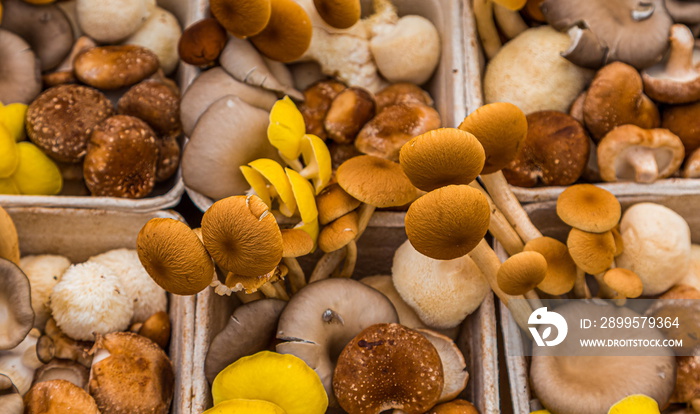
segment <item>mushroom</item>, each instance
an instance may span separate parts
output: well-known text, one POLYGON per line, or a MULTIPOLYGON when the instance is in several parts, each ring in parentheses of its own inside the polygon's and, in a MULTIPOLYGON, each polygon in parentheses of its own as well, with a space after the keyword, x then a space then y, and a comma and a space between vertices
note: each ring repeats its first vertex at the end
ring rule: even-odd
POLYGON ((0 206, 0 259, 5 259, 17 265, 20 265, 20 255, 19 242, 16 227, 11 217, 5 209, 0 206))
POLYGON ((444 386, 438 402, 442 402, 449 401, 457 397, 465 388, 469 377, 464 356, 454 341, 450 338, 437 332, 426 329, 418 329, 416 330, 426 337, 437 350, 441 360, 444 374, 444 386))
POLYGON ((207 379, 211 384, 217 375, 226 367, 243 357, 268 349, 275 337, 279 317, 287 302, 276 299, 262 299, 245 304, 237 308, 230 317, 224 329, 213 338, 206 356, 204 371, 207 379))
POLYGON ((166 140, 166 137, 176 136, 180 134, 182 130, 180 119, 180 99, 179 90, 174 90, 166 83, 149 79, 136 84, 123 94, 117 103, 117 112, 122 115, 129 115, 139 118, 147 123, 160 138, 158 142, 166 140))
POLYGON ((37 329, 32 329, 29 333, 22 337, 23 339, 15 346, 10 349, 0 351, 0 374, 9 378, 16 388, 20 395, 25 395, 30 388, 35 371, 44 364, 37 358, 36 348, 37 340, 41 334, 37 329))
POLYGON ((31 255, 20 258, 20 267, 29 280, 31 287, 31 294, 32 308, 35 315, 34 326, 42 330, 46 322, 50 317, 49 298, 53 288, 60 280, 64 272, 72 264, 66 257, 58 255, 31 255))
POLYGON ((629 208, 623 216, 620 222, 620 230, 625 248, 623 252, 616 260, 617 266, 635 272, 643 282, 645 296, 659 294, 667 290, 678 282, 687 274, 690 267, 690 231, 687 223, 682 217, 669 208, 654 203, 638 203, 629 208))
POLYGON ((315 82, 303 91, 304 101, 299 105, 299 109, 303 117, 306 129, 306 133, 315 135, 323 139, 327 138, 323 122, 330 107, 332 102, 339 93, 343 91, 346 87, 343 83, 332 79, 328 79, 315 82))
MULTIPOLYGON (((285 355, 267 351, 263 351, 255 354, 241 358, 219 373, 212 384, 212 392, 214 405, 232 399, 262 400, 273 403, 281 409, 280 413, 293 414, 324 414, 328 406, 328 399, 318 376, 303 360, 291 355, 285 355)), ((266 412, 255 410, 243 410, 242 412, 266 412)))
POLYGON ((29 392, 24 396, 25 409, 24 414, 38 414, 50 412, 78 412, 86 414, 101 414, 94 399, 82 388, 64 380, 56 379, 57 380, 43 381, 39 382, 33 386, 29 392))
POLYGON ((90 367, 93 357, 90 351, 94 343, 90 341, 77 341, 64 334, 57 325, 55 319, 50 318, 45 325, 45 335, 39 338, 37 345, 37 354, 42 362, 49 362, 53 359, 64 359, 74 361, 88 368, 90 367))
POLYGON ((36 384, 43 382, 60 380, 69 382, 82 389, 85 389, 88 383, 89 376, 89 372, 88 368, 72 360, 57 359, 53 359, 36 370, 34 378, 34 384, 32 388, 36 388, 36 384))
POLYGON ((20 36, 27 41, 39 60, 42 71, 46 71, 58 66, 69 53, 74 41, 73 31, 68 19, 61 9, 54 4, 50 5, 36 5, 20 0, 3 0, 4 16, 0 28, 8 30, 20 36))
POLYGON ((475 18, 476 27, 484 52, 490 61, 500 49, 502 45, 500 35, 494 21, 495 8, 502 5, 506 10, 515 12, 522 8, 526 3, 521 0, 496 0, 495 2, 490 0, 479 0, 474 2, 472 7, 475 18))
POLYGON ((128 198, 141 198, 150 194, 155 185, 158 150, 155 134, 145 122, 135 117, 124 115, 115 115, 97 126, 91 135, 83 165, 85 182, 92 195, 128 198))
POLYGON ((51 87, 71 83, 78 83, 74 73, 74 67, 73 63, 76 56, 98 45, 90 38, 86 36, 82 36, 76 40, 68 56, 50 73, 42 74, 42 80, 45 87, 51 87))
POLYGON ((565 113, 553 111, 540 111, 532 113, 527 116, 528 132, 514 160, 503 169, 503 174, 510 184, 525 187, 533 187, 540 183, 547 185, 564 186, 572 184, 583 174, 588 162, 590 147, 589 138, 583 126, 576 120, 565 113))
POLYGON ((323 124, 327 137, 340 144, 348 144, 354 142, 357 135, 366 123, 375 115, 376 107, 374 99, 371 93, 361 88, 353 87, 349 87, 338 93, 331 103, 326 113, 323 124))
POLYGON ((157 6, 152 12, 147 21, 134 33, 123 42, 125 44, 130 44, 142 46, 150 50, 157 56, 160 67, 166 75, 171 74, 176 68, 179 62, 178 47, 178 42, 182 34, 182 30, 176 17, 168 11, 157 6))
POLYGON ((91 38, 100 43, 113 43, 121 41, 134 33, 146 22, 152 11, 151 2, 142 0, 108 0, 97 4, 90 0, 77 0, 76 7, 77 19, 81 30, 91 38))
POLYGON ((129 299, 133 302, 134 308, 132 323, 145 322, 151 315, 167 310, 167 299, 166 292, 154 282, 142 265, 136 250, 132 249, 121 248, 112 250, 89 258, 88 262, 98 263, 107 267, 118 277, 129 299))
MULTIPOLYGON (((243 194, 249 187, 238 167, 260 157, 276 158, 275 150, 267 139, 268 113, 252 106, 235 96, 229 94, 212 104, 202 116, 183 151, 182 162, 182 173, 185 184, 190 188, 216 200, 237 194, 243 194), (207 159, 206 164, 201 161, 207 159)), ((183 98, 181 109, 183 112, 185 102, 183 98)), ((184 116, 182 127, 186 129, 184 116)))
POLYGON ((44 152, 31 142, 17 142, 17 148, 19 155, 19 163, 11 178, 21 194, 30 195, 52 195, 60 193, 63 185, 62 177, 58 167, 44 152))
POLYGON ((254 412, 257 414, 285 414, 286 412, 276 404, 267 401, 236 398, 223 401, 202 413, 203 414, 220 414, 224 412, 254 412))
POLYGON ((510 295, 523 295, 530 291, 543 282, 547 274, 548 263, 545 257, 540 253, 533 251, 523 251, 508 258, 500 267, 497 274, 497 279, 499 287, 506 293, 510 295))
POLYGON ((675 388, 673 394, 670 399, 670 403, 688 403, 694 406, 700 402, 700 391, 698 388, 698 382, 700 379, 698 375, 698 363, 700 363, 700 357, 693 355, 688 356, 677 356, 676 360, 678 365, 677 370, 677 375, 675 388))
POLYGON ((641 76, 632 66, 619 62, 614 62, 600 69, 591 83, 583 103, 583 112, 585 124, 594 140, 598 142, 610 131, 619 125, 632 124, 647 129, 659 127, 659 113, 657 107, 643 92, 643 84, 641 76))
POLYGON ((312 252, 315 247, 314 239, 303 229, 297 228, 281 230, 283 245, 283 261, 289 272, 289 280, 292 293, 296 293, 300 289, 306 285, 306 278, 303 270, 296 259, 297 257, 306 255, 312 252))
POLYGON ((0 324, 0 350, 12 349, 19 345, 25 338, 33 327, 34 321, 34 313, 31 306, 31 291, 29 279, 27 277, 18 266, 6 259, 0 257, 0 280, 2 280, 2 288, 0 291, 0 310, 4 316, 0 324))
POLYGON ((687 159, 681 175, 685 178, 696 178, 700 177, 700 150, 695 150, 687 159))
POLYGON ((316 197, 316 202, 318 210, 319 224, 325 225, 354 210, 360 206, 361 202, 348 194, 338 183, 333 183, 322 190, 316 197))
POLYGON ((607 270, 602 278, 603 283, 600 287, 600 292, 601 296, 609 296, 609 298, 614 299, 617 305, 622 306, 627 298, 636 298, 642 295, 643 285, 641 280, 637 274, 626 269, 618 268, 607 270))
POLYGON ((693 2, 674 0, 665 0, 664 3, 666 9, 676 23, 697 24, 700 20, 700 8, 697 4, 693 2))
POLYGON ((351 277, 355 266, 357 257, 357 249, 355 241, 358 233, 358 215, 354 210, 334 220, 323 228, 319 234, 318 243, 319 248, 326 253, 330 253, 345 248, 346 252, 345 262, 338 276, 341 277, 351 277))
POLYGON ((606 181, 631 180, 642 183, 651 183, 659 179, 669 177, 679 169, 683 161, 685 154, 684 146, 679 137, 665 129, 643 129, 634 125, 622 125, 610 131, 600 142, 597 151, 598 161, 601 178, 606 181))
POLYGON ((264 55, 274 60, 286 63, 299 59, 310 46, 312 37, 312 27, 311 20, 304 8, 293 0, 271 0, 271 12, 269 21, 262 31, 250 37, 252 44, 264 55))
POLYGON ((426 328, 428 327, 420 318, 416 312, 400 295, 394 285, 392 276, 388 275, 375 275, 360 279, 361 282, 379 291, 389 299, 397 312, 399 319, 399 323, 411 329, 426 328))
POLYGON ((641 69, 651 66, 662 58, 668 47, 667 36, 673 22, 663 4, 663 0, 654 0, 647 2, 628 1, 616 3, 613 8, 603 1, 593 1, 583 4, 574 0, 557 1, 544 0, 540 7, 549 24, 559 31, 567 31, 571 39, 571 46, 561 55, 578 65, 594 68, 598 68, 612 61, 620 61, 641 69))
MULTIPOLYGON (((477 408, 468 401, 459 399, 456 399, 449 402, 439 404, 433 407, 433 408, 426 412, 426 414, 479 414, 477 408)), ((530 414, 546 414, 544 413, 534 412, 530 414)))
POLYGON ((528 24, 525 21, 518 10, 512 10, 496 2, 493 9, 493 16, 499 28, 508 39, 512 39, 529 28, 528 24))
POLYGON ((569 233, 567 240, 567 245, 570 254, 573 260, 579 268, 590 274, 598 274, 603 272, 613 264, 615 250, 615 244, 614 239, 610 231, 603 233, 592 233, 580 230, 576 228, 572 228, 569 233))
POLYGON ((428 339, 419 333, 396 323, 381 323, 366 328, 351 340, 345 347, 339 356, 333 379, 333 390, 341 407, 351 414, 368 413, 376 413, 394 408, 410 413, 423 413, 438 402, 444 385, 444 373, 438 352, 428 339))
MULTIPOLYGON (((24 414, 24 405, 22 396, 14 385, 9 377, 3 374, 0 374, 0 403, 5 410, 7 410, 7 414, 24 414)), ((1 15, 1 8, 0 13, 1 15)))
POLYGON ((483 81, 485 103, 508 102, 517 106, 526 114, 543 110, 553 110, 565 112, 591 79, 593 72, 575 65, 563 58, 560 53, 566 49, 569 42, 567 35, 558 32, 549 26, 528 29, 503 46, 495 57, 488 62, 483 81), (516 61, 522 63, 516 67, 511 63, 516 61), (547 67, 546 72, 539 69, 547 67))
POLYGON ((165 218, 155 218, 148 221, 139 232, 136 242, 138 255, 141 263, 153 280, 166 291, 180 295, 193 295, 203 290, 211 283, 215 268, 211 258, 197 235, 184 223, 178 220, 165 218))
POLYGON ((212 0, 210 6, 211 12, 214 17, 228 32, 240 38, 244 38, 258 34, 268 25, 271 17, 271 0, 251 0, 243 2, 232 0, 212 0))
POLYGON ((185 28, 178 42, 178 56, 186 63, 201 67, 206 67, 214 64, 219 57, 227 42, 227 36, 226 31, 218 22, 215 18, 206 18, 196 22, 185 28))
POLYGON ((177 136, 170 136, 156 140, 159 148, 158 155, 158 159, 156 167, 156 183, 163 182, 167 180, 177 172, 180 164, 180 159, 181 151, 177 136))
POLYGON ((391 302, 379 292, 355 280, 344 278, 333 278, 311 283, 302 289, 293 296, 281 314, 278 326, 277 338, 283 341, 276 346, 277 352, 295 355, 302 359, 319 375, 329 397, 333 400, 332 377, 336 359, 348 342, 363 329, 377 323, 394 323, 398 321, 398 316, 391 302))
POLYGON ((92 366, 88 390, 95 400, 101 413, 117 413, 122 412, 164 414, 168 413, 174 392, 174 374, 172 364, 163 350, 147 338, 128 332, 117 332, 98 337, 94 347, 95 356, 92 366))
POLYGON ((662 111, 662 117, 661 127, 669 130, 680 138, 683 144, 687 156, 691 154, 698 148, 700 148, 700 102, 683 105, 676 105, 664 107, 662 111))
POLYGON ((151 50, 141 46, 140 45, 101 46, 90 49, 76 56, 74 63, 75 75, 80 81, 96 88, 109 90, 121 88, 135 84, 154 74, 159 67, 159 60, 157 55, 151 50))
POLYGON ((489 287, 480 270, 470 257, 460 257, 450 260, 436 260, 419 253, 407 240, 395 251, 392 268, 392 278, 394 286, 401 297, 419 317, 421 322, 433 328, 451 328, 459 325, 466 317, 477 309, 489 291, 489 287))
POLYGON ((0 66, 0 101, 6 104, 15 103, 20 103, 29 104, 41 91, 41 82, 40 69, 35 55, 28 44, 20 37, 4 29, 0 29, 0 55, 3 63, 0 66))
POLYGON ((136 333, 151 340, 164 350, 165 350, 170 340, 171 326, 168 314, 164 311, 159 311, 150 316, 142 323, 135 324, 138 328, 136 333))
POLYGON ((356 0, 314 0, 314 4, 319 14, 326 23, 336 28, 345 29, 352 27, 360 18, 361 8, 360 1, 356 0))
MULTIPOLYGON (((526 253, 531 251, 540 253, 546 259, 547 265, 546 273, 544 278, 537 286, 538 289, 548 294, 557 296, 562 295, 572 290, 575 286, 577 275, 577 270, 576 265, 570 255, 566 245, 555 239, 548 237, 541 237, 528 241, 525 245, 523 249, 526 253)), ((577 297, 590 296, 590 292, 587 294, 577 294, 577 297)))
POLYGON ((567 188, 558 196, 556 209, 558 217, 566 224, 580 230, 592 233, 605 233, 615 228, 620 220, 621 212, 620 203, 614 195, 605 189, 589 184, 579 184, 567 188))
POLYGON ((2 119, 2 123, 9 135, 17 142, 23 141, 26 137, 24 125, 28 106, 26 104, 18 103, 12 103, 5 105, 0 105, 0 116, 2 119))
POLYGON ((87 152, 88 142, 93 131, 97 125, 112 115, 113 111, 112 104, 103 94, 96 90, 88 87, 76 85, 61 85, 46 90, 30 104, 27 113, 26 129, 30 140, 55 160, 73 163, 80 162, 87 152))
POLYGON ((405 82, 398 82, 384 88, 375 94, 375 100, 377 108, 377 114, 385 108, 395 104, 404 103, 420 103, 429 106, 433 106, 434 102, 429 93, 413 83, 405 82))

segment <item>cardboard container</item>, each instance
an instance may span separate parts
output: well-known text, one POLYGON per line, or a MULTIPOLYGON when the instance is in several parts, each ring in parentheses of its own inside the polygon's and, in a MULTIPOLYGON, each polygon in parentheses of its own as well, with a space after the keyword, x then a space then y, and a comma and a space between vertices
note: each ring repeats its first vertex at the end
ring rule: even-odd
MULTIPOLYGON (((482 414, 500 414, 499 397, 498 366, 495 315, 493 295, 489 294, 479 308, 463 322, 457 342, 465 357, 470 378, 463 397, 474 403, 482 414)), ((209 346, 214 336, 223 329, 234 309, 239 305, 235 298, 219 296, 209 288, 197 295, 195 331, 192 414, 199 414, 212 405, 210 386, 204 375, 204 363, 209 346)), ((392 261, 394 252, 406 239, 403 227, 403 213, 385 213, 374 217, 365 233, 358 242, 358 263, 353 277, 358 278, 381 274, 391 274, 392 261)), ((301 261, 302 267, 308 268, 314 258, 301 261)))
MULTIPOLYGON (((136 248, 136 236, 144 224, 152 218, 158 217, 182 220, 175 212, 163 211, 148 213, 138 213, 84 209, 22 207, 10 207, 6 209, 12 218, 17 228, 22 256, 32 254, 57 254, 66 256, 74 263, 80 263, 94 255, 118 248, 136 248)), ((175 414, 190 414, 192 398, 191 381, 193 350, 195 296, 179 296, 169 294, 168 310, 172 328, 168 355, 172 361, 175 372, 175 391, 170 413, 175 414)))

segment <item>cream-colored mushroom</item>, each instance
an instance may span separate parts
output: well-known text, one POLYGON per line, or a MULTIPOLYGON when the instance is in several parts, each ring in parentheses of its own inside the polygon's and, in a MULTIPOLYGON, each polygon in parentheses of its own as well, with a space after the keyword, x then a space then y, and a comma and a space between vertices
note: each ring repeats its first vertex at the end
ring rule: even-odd
POLYGON ((173 72, 179 63, 178 46, 178 42, 182 32, 180 25, 176 17, 167 10, 157 7, 153 12, 145 23, 134 33, 123 42, 126 44, 133 44, 142 46, 147 48, 154 52, 158 57, 161 68, 165 74, 169 74, 173 72))

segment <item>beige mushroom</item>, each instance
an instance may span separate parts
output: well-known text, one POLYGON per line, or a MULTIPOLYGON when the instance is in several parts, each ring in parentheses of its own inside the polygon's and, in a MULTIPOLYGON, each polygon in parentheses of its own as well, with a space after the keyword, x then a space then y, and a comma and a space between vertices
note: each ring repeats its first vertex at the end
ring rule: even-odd
POLYGON ((178 45, 182 30, 176 17, 168 11, 157 6, 152 12, 147 21, 134 33, 123 42, 126 44, 132 44, 142 46, 149 49, 157 56, 160 67, 166 75, 172 73, 176 68, 179 62, 178 45))

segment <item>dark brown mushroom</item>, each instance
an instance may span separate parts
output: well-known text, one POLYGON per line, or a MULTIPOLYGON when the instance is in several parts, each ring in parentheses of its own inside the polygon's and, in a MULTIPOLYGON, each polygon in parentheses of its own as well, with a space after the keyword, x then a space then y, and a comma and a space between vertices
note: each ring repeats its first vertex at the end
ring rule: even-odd
POLYGON ((156 169, 156 182, 162 182, 168 179, 177 171, 179 164, 181 152, 180 146, 176 136, 171 136, 157 139, 158 149, 158 159, 156 169))
POLYGON ((700 101, 692 104, 668 106, 663 109, 661 127, 669 130, 680 138, 685 149, 686 155, 693 153, 696 149, 700 148, 700 101))
POLYGON ((119 46, 102 46, 91 49, 78 55, 74 61, 75 76, 82 82, 100 89, 116 89, 135 84, 154 74, 159 69, 159 61, 157 56, 150 50, 144 47, 135 45, 121 45, 119 46))
POLYGON ((323 80, 315 83, 308 87, 304 92, 305 101, 299 105, 299 109, 304 119, 307 133, 316 135, 322 139, 326 139, 326 134, 323 123, 332 102, 339 93, 343 91, 346 87, 343 83, 335 80, 323 80))
POLYGON ((219 57, 226 43, 227 37, 226 30, 213 18, 207 18, 199 21, 189 26, 183 31, 178 44, 178 54, 183 61, 189 64, 202 67, 208 66, 214 63, 219 57))
POLYGON ((146 122, 158 136, 165 137, 179 134, 182 130, 180 119, 180 93, 169 85, 158 81, 148 79, 130 88, 119 100, 117 104, 118 114, 134 116, 146 122))
POLYGON ((332 102, 326 114, 323 124, 328 137, 338 143, 345 144, 352 143, 362 127, 375 115, 375 102, 373 97, 370 92, 358 87, 350 87, 339 93, 332 102))

